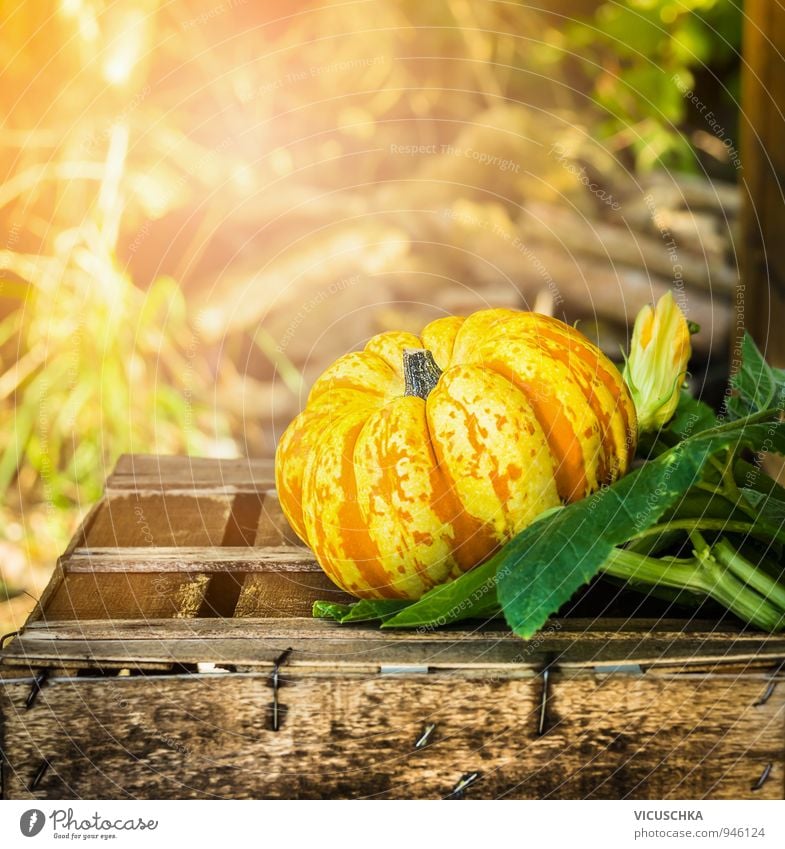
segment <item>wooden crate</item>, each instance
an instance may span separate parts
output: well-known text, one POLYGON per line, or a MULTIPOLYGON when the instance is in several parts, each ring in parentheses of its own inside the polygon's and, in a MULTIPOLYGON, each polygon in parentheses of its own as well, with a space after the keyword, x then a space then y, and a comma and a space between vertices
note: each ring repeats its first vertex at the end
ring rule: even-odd
POLYGON ((328 797, 607 798, 782 798, 785 793, 785 639, 710 621, 576 618, 557 619, 531 641, 518 640, 497 625, 393 634, 362 626, 339 626, 309 618, 314 598, 345 599, 319 570, 308 550, 297 545, 275 499, 270 462, 130 456, 121 459, 97 505, 62 558, 36 612, 0 654, 0 732, 2 795, 8 798, 328 797))

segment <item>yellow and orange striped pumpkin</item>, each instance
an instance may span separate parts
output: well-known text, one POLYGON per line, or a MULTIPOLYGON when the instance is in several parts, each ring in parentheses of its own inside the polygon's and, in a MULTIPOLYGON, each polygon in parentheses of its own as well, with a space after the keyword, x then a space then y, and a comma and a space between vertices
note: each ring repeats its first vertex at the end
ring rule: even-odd
POLYGON ((484 560, 544 510, 585 496, 627 472, 637 436, 635 409, 617 367, 575 328, 538 313, 491 308, 466 317, 445 317, 428 324, 419 337, 407 332, 386 332, 371 338, 363 351, 346 354, 329 367, 313 386, 306 407, 283 433, 276 455, 276 480, 281 506, 291 525, 335 583, 353 595, 366 598, 417 598, 435 585, 457 576, 484 560))

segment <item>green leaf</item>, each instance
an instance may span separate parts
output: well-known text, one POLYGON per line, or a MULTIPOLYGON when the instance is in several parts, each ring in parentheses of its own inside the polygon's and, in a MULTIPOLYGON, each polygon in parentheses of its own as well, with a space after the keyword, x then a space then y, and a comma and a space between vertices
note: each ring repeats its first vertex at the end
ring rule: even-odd
POLYGON ((614 547, 621 545, 655 524, 665 511, 678 502, 697 480, 704 465, 712 454, 737 443, 753 446, 760 444, 772 428, 781 431, 785 426, 781 423, 746 425, 740 421, 737 427, 716 428, 687 440, 608 487, 527 528, 507 545, 498 559, 497 592, 508 624, 520 637, 529 638, 582 586, 598 573, 614 547))
POLYGON ((734 464, 733 472, 736 484, 743 490, 752 490, 785 502, 785 489, 775 480, 768 475, 757 465, 750 463, 743 458, 737 458, 734 464))
POLYGON ((340 620, 342 624, 346 623, 379 620, 383 622, 390 617, 412 604, 410 600, 390 599, 382 600, 361 600, 351 605, 350 611, 340 620))
POLYGON ((765 494, 752 489, 741 489, 742 496, 748 504, 758 512, 758 515, 768 523, 778 527, 781 531, 785 521, 785 501, 770 495, 765 494))
POLYGON ((774 368, 767 363, 751 336, 745 331, 741 347, 742 365, 731 377, 730 384, 733 394, 728 398, 727 407, 729 418, 736 419, 769 409, 782 409, 785 402, 785 370, 774 368))
POLYGON ((500 610, 496 594, 496 572, 498 559, 502 551, 489 560, 459 578, 434 588, 390 619, 383 623, 383 628, 416 627, 435 627, 470 618, 488 618, 498 614, 500 610))
POLYGON ((413 603, 407 600, 393 599, 371 600, 364 599, 350 604, 341 604, 324 601, 315 601, 312 610, 312 615, 316 618, 332 619, 341 623, 364 622, 379 620, 384 620, 413 603))
POLYGON ((695 398, 688 391, 682 390, 677 408, 673 418, 669 424, 667 429, 684 439, 708 429, 716 425, 717 419, 715 412, 709 405, 695 398))
POLYGON ((313 603, 312 610, 312 617, 315 618, 329 619, 340 622, 341 618, 350 612, 352 604, 342 604, 318 600, 313 603))
MULTIPOLYGON (((496 569, 503 550, 483 564, 456 579, 437 586, 382 625, 386 628, 409 627, 435 627, 471 618, 484 619, 500 616, 501 612, 496 593, 496 569)), ((545 511, 536 518, 535 523, 563 509, 560 505, 545 511)))

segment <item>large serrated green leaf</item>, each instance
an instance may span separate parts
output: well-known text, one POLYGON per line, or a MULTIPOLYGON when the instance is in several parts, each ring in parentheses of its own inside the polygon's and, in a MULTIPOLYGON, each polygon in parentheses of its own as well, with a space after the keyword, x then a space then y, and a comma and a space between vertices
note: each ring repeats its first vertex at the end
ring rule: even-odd
POLYGON ((775 422, 714 429, 692 437, 605 489, 526 529, 505 547, 497 572, 497 593, 507 621, 515 633, 526 638, 531 637, 575 592, 598 573, 614 547, 623 544, 656 523, 665 511, 676 503, 697 480, 709 457, 724 448, 741 443, 756 446, 773 430, 778 433, 775 441, 779 444, 785 424, 775 422))
POLYGON ((738 419, 761 411, 775 408, 782 409, 785 402, 785 370, 774 368, 768 364, 749 333, 745 332, 741 345, 742 365, 731 378, 730 383, 733 394, 728 400, 727 408, 730 419, 738 419))

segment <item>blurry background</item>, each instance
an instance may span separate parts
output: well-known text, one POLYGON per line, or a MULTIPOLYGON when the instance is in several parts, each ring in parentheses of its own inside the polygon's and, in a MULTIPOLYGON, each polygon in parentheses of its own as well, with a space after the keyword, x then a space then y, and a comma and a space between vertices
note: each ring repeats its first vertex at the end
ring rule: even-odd
POLYGON ((303 404, 309 383, 335 358, 386 328, 417 330, 431 318, 493 306, 536 308, 574 323, 618 360, 636 310, 671 287, 689 318, 701 324, 691 378, 706 399, 716 401, 725 386, 736 270, 739 158, 737 133, 740 12, 734 0, 560 0, 543 5, 461 0, 257 3, 252 0, 44 0, 34 3, 0 0, 0 173, 0 634, 21 625, 81 515, 100 494, 103 479, 120 452, 188 452, 206 456, 272 455, 278 434, 303 404))

